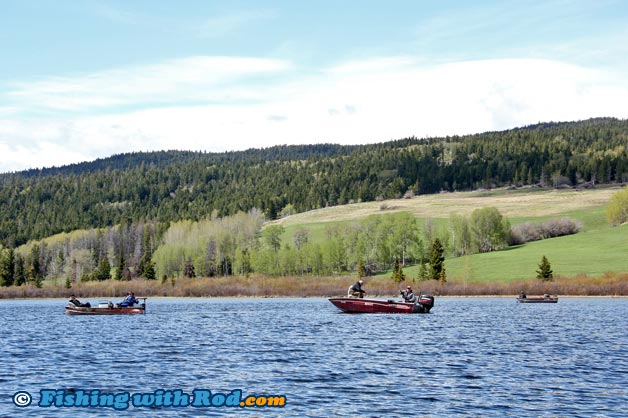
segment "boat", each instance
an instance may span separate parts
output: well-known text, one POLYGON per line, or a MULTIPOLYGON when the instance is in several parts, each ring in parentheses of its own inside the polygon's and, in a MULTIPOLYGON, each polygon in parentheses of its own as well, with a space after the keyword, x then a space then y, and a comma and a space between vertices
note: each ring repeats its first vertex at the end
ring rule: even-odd
POLYGON ((88 306, 76 306, 72 303, 68 303, 65 308, 65 313, 68 315, 120 315, 141 314, 145 314, 146 310, 146 298, 137 298, 144 300, 137 306, 119 306, 118 304, 114 304, 110 301, 100 301, 96 307, 88 306))
POLYGON ((523 294, 523 298, 521 295, 516 298, 517 302, 522 303, 557 303, 558 301, 558 297, 547 294, 546 294, 541 297, 528 297, 524 295, 523 294))
POLYGON ((349 313, 398 313, 402 314, 423 313, 429 313, 434 304, 434 297, 430 295, 421 295, 416 302, 409 302, 390 300, 385 300, 369 299, 350 297, 345 297, 329 298, 330 302, 344 312, 349 313))

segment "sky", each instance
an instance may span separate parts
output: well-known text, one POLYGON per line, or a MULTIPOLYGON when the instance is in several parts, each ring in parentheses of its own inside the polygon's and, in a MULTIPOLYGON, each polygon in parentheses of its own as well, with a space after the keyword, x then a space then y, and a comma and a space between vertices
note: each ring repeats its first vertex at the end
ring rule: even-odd
POLYGON ((604 116, 628 119, 628 2, 621 0, 438 1, 402 0, 291 1, 32 0, 0 0, 0 173, 70 164, 134 151, 185 150, 215 152, 261 148, 282 144, 365 144, 415 136, 421 138, 502 130, 548 121, 572 121, 604 116))

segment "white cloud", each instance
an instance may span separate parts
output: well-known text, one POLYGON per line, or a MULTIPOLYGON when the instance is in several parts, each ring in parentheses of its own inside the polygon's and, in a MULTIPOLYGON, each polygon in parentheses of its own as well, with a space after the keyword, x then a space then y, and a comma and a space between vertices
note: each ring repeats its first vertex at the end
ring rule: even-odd
POLYGON ((15 105, 30 110, 35 109, 51 111, 91 111, 96 109, 120 106, 153 105, 204 101, 209 102, 232 100, 259 100, 257 96, 249 90, 234 85, 235 81, 244 83, 248 77, 261 76, 284 72, 290 68, 286 61, 256 58, 196 56, 177 60, 172 60, 162 64, 118 69, 70 77, 51 77, 40 81, 12 83, 6 98, 15 105))
POLYGON ((65 136, 59 131, 55 132, 55 128, 48 124, 41 129, 34 129, 33 136, 42 133, 37 142, 33 142, 31 138, 25 137, 21 131, 11 136, 12 144, 2 140, 7 134, 5 125, 0 123, 0 172, 18 171, 30 168, 48 167, 65 165, 94 159, 95 157, 85 152, 81 144, 73 141, 62 142, 58 139, 65 136), (53 138, 53 140, 41 139, 46 137, 53 138))
POLYGON ((628 80, 624 74, 614 74, 549 60, 485 60, 426 66, 407 57, 394 57, 347 63, 298 78, 290 63, 274 60, 206 58, 195 57, 172 64, 127 70, 117 70, 55 82, 47 79, 29 88, 23 86, 16 104, 24 108, 40 105, 39 100, 45 98, 47 103, 64 102, 66 107, 76 106, 78 98, 88 102, 87 109, 98 108, 102 102, 138 105, 136 109, 104 114, 71 114, 67 118, 59 111, 54 120, 18 118, 13 110, 0 120, 0 171, 64 164, 103 157, 122 152, 173 149, 220 151, 285 144, 328 142, 347 144, 378 142, 414 135, 419 137, 463 134, 505 129, 545 121, 576 120, 599 116, 628 117, 628 80), (248 75, 274 75, 281 73, 290 78, 247 79, 248 75))

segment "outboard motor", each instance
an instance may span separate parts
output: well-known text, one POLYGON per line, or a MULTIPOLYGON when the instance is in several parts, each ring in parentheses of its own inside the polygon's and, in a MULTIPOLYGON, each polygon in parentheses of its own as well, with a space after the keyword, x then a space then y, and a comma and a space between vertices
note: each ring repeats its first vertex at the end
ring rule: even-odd
POLYGON ((421 295, 415 303, 414 302, 413 311, 415 313, 429 313, 430 309, 434 306, 434 297, 431 295, 421 295))

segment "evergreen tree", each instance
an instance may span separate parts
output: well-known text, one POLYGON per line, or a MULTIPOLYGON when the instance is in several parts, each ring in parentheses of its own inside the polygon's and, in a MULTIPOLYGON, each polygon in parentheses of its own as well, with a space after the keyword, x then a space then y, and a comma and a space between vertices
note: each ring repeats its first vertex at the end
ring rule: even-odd
POLYGON ((393 270, 392 279, 394 282, 399 283, 403 282, 405 279, 405 275, 403 272, 403 270, 398 258, 395 258, 393 270))
POLYGON ((148 260, 144 266, 144 277, 149 280, 155 280, 156 278, 155 263, 150 260, 148 260))
POLYGON ((40 259, 39 245, 34 244, 31 248, 30 255, 30 262, 29 271, 28 275, 30 279, 36 283, 41 282, 42 278, 42 272, 41 268, 40 259))
POLYGON ((439 277, 439 281, 442 285, 443 284, 447 282, 447 279, 445 266, 443 263, 442 269, 440 272, 439 277))
POLYGON ((15 274, 15 278, 14 283, 16 286, 20 286, 26 283, 26 276, 25 271, 24 258, 19 254, 17 254, 16 257, 15 274))
POLYGON ((427 266, 427 264, 424 259, 421 259, 417 279, 420 281, 424 281, 429 280, 429 272, 427 266))
POLYGON ((120 233, 119 246, 117 266, 115 275, 114 279, 119 281, 124 279, 125 268, 126 262, 125 264, 124 251, 124 245, 123 224, 120 227, 120 233))
POLYGON ((154 263, 151 262, 152 256, 151 234, 149 226, 145 224, 144 228, 142 244, 142 256, 138 268, 140 277, 148 278, 147 275, 152 273, 148 270, 152 270, 153 280, 154 278, 154 263))
POLYGON ((38 288, 42 288, 43 286, 43 278, 42 280, 41 276, 36 276, 34 282, 35 287, 38 288))
POLYGON ((185 261, 183 276, 187 278, 192 278, 196 277, 194 265, 190 259, 189 259, 185 261))
POLYGON ((118 261, 115 274, 114 279, 119 281, 123 280, 124 276, 125 268, 125 262, 124 257, 121 250, 118 257, 118 261))
POLYGON ((241 274, 243 274, 247 277, 250 277, 249 276, 252 271, 251 261, 251 257, 248 249, 246 248, 245 248, 241 250, 241 274))
POLYGON ((358 263, 357 268, 358 277, 361 278, 366 277, 367 274, 365 266, 363 261, 361 259, 358 263))
POLYGON ((430 255, 430 263, 429 278, 433 280, 441 280, 441 275, 444 270, 444 248, 439 238, 436 238, 433 242, 430 255))
POLYGON ((536 277, 541 280, 545 281, 549 281, 553 280, 553 272, 551 268, 551 264, 544 254, 538 266, 538 270, 536 270, 537 275, 536 277))
POLYGON ((111 279, 111 266, 107 257, 105 255, 100 261, 94 275, 95 279, 99 281, 102 281, 111 279))
POLYGON ((5 286, 10 286, 14 284, 15 274, 15 254, 14 249, 10 247, 10 248, 4 250, 0 250, 0 285, 5 286))

